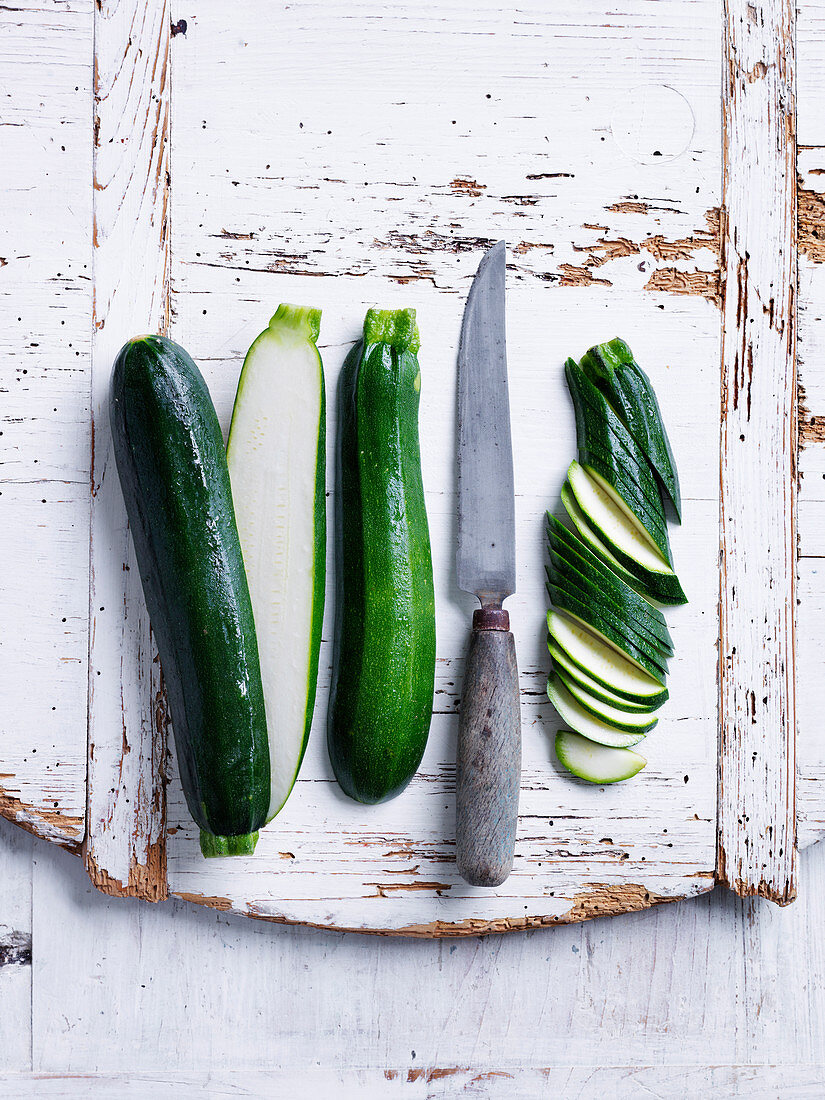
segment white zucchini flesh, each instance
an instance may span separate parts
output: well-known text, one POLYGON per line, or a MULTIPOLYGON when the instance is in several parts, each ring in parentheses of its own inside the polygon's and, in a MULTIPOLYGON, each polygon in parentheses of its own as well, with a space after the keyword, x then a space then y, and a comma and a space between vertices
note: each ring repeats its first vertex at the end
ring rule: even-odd
POLYGON ((643 699, 662 694, 662 685, 628 657, 623 655, 613 646, 598 638, 585 627, 559 612, 551 610, 547 617, 549 636, 570 658, 576 665, 584 669, 589 675, 614 691, 627 695, 631 698, 643 699))
POLYGON ((255 340, 246 356, 239 381, 227 448, 227 455, 236 519, 253 607, 265 699, 270 750, 271 784, 269 820, 282 808, 294 784, 305 748, 314 701, 317 672, 317 599, 323 601, 324 531, 316 529, 316 480, 319 474, 319 435, 325 437, 323 368, 316 344, 320 311, 281 305, 265 331, 255 340), (316 580, 320 569, 320 597, 316 580))
POLYGON ((644 528, 614 489, 596 472, 573 461, 568 470, 568 481, 578 504, 584 514, 608 540, 649 571, 671 574, 672 570, 644 528))
POLYGON ((634 733, 617 729, 606 722, 602 721, 579 704, 562 685, 558 677, 553 677, 548 681, 547 690, 548 698, 564 722, 581 735, 597 743, 617 748, 627 748, 637 743, 645 737, 644 733, 634 733))
MULTIPOLYGON (((606 544, 591 527, 578 505, 568 481, 562 487, 561 500, 576 530, 586 544, 602 559, 604 563, 631 587, 639 592, 641 583, 612 553, 606 544)), ((639 593, 655 606, 659 606, 658 602, 645 591, 639 593)))
POLYGON ((666 689, 662 689, 659 697, 653 696, 646 701, 640 698, 631 699, 614 692, 576 665, 574 661, 554 642, 550 639, 548 646, 554 667, 565 682, 572 679, 592 696, 620 710, 627 712, 651 712, 659 708, 667 698, 666 689))
POLYGON ((609 784, 623 781, 631 778, 644 768, 647 762, 643 756, 628 748, 614 748, 596 744, 581 735, 565 730, 560 730, 557 734, 555 744, 556 752, 559 760, 570 772, 578 777, 593 783, 602 784, 609 784))
POLYGON ((629 712, 606 703, 581 686, 571 677, 562 672, 556 671, 552 675, 568 692, 577 703, 600 720, 615 728, 634 733, 649 733, 659 720, 650 712, 629 712))

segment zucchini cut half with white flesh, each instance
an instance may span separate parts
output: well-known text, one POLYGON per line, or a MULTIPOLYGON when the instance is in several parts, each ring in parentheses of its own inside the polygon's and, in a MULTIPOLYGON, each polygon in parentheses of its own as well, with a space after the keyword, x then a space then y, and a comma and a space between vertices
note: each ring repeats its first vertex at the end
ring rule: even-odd
POLYGON ((646 734, 637 732, 633 733, 618 729, 606 722, 602 721, 575 700, 556 676, 551 676, 547 685, 548 698, 564 722, 581 735, 596 743, 617 748, 628 748, 642 740, 646 734))
POLYGON ((656 726, 658 718, 650 712, 628 712, 615 707, 597 698, 570 677, 561 672, 553 672, 551 678, 559 682, 576 702, 596 718, 612 727, 626 732, 646 734, 656 726))
POLYGON ((650 537, 613 489, 595 470, 587 469, 574 460, 568 471, 568 483, 579 507, 588 522, 618 560, 632 572, 636 569, 644 570, 646 574, 675 577, 672 567, 653 543, 650 537))
POLYGON ((630 658, 621 653, 610 643, 599 638, 588 629, 559 612, 551 610, 547 617, 549 637, 573 662, 590 676, 613 691, 630 699, 642 701, 663 699, 664 685, 653 677, 644 669, 630 658))
POLYGON ((581 735, 568 730, 559 730, 556 735, 555 746, 557 757, 567 770, 577 777, 589 782, 602 785, 612 784, 630 779, 646 766, 646 759, 631 749, 609 747, 594 743, 581 735))
POLYGON ((553 640, 549 638, 548 647, 554 669, 561 674, 565 681, 574 680, 591 695, 620 710, 631 712, 651 712, 660 708, 668 698, 668 690, 663 687, 658 695, 652 696, 645 700, 639 699, 630 699, 611 690, 578 666, 553 640))
POLYGON ((281 304, 266 330, 253 342, 242 366, 226 450, 236 516, 256 625, 270 746, 271 795, 267 821, 279 813, 292 789, 306 749, 314 708, 324 604, 326 549, 325 466, 325 394, 323 368, 317 345, 321 311, 281 304))
POLYGON ((561 490, 561 500, 570 518, 583 541, 622 579, 646 598, 656 600, 661 603, 677 605, 686 603, 687 599, 675 574, 669 570, 665 572, 647 570, 637 565, 633 571, 627 568, 611 551, 589 524, 584 514, 579 507, 567 481, 561 490))

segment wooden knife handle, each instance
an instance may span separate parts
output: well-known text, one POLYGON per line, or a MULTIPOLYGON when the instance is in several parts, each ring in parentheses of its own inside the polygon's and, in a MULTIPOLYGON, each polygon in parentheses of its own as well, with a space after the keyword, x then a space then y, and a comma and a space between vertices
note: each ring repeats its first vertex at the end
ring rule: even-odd
POLYGON ((471 885, 493 887, 504 883, 512 868, 516 835, 521 767, 521 730, 518 674, 514 638, 509 631, 509 616, 506 611, 483 609, 475 612, 463 686, 460 714, 457 767, 457 867, 463 878, 471 885))

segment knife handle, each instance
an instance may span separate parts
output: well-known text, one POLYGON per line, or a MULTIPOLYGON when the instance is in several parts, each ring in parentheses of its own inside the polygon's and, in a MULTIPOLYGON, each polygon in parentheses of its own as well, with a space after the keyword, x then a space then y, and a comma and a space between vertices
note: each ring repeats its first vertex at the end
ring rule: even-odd
POLYGON ((475 612, 463 686, 458 736, 456 857, 459 873, 470 885, 492 887, 504 883, 512 868, 516 835, 521 768, 521 730, 518 673, 514 637, 509 631, 509 614, 503 610, 480 609, 475 612))

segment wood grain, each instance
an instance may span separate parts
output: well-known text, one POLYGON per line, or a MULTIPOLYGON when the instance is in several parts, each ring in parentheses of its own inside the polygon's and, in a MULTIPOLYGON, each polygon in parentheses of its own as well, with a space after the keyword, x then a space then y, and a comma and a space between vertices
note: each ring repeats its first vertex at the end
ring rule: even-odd
POLYGON ((95 7, 94 230, 94 297, 91 384, 92 391, 91 530, 89 606, 87 824, 84 857, 91 879, 100 890, 158 900, 166 896, 165 816, 166 708, 159 663, 152 639, 112 451, 108 412, 109 381, 115 356, 126 339, 145 331, 166 333, 169 322, 169 126, 170 120, 169 47, 171 28, 168 0, 98 0, 95 7))
POLYGON ((477 611, 474 616, 462 687, 458 740, 456 783, 456 861, 459 872, 467 882, 475 886, 496 887, 504 882, 512 869, 516 839, 522 755, 520 700, 515 643, 506 613, 477 611), (483 616, 499 616, 502 625, 484 625, 483 616))
POLYGON ((744 0, 727 0, 725 8, 725 57, 723 92, 723 194, 722 267, 723 289, 720 647, 719 879, 743 896, 758 895, 785 905, 795 898, 796 808, 796 696, 795 692, 796 538, 796 288, 795 4, 788 2, 754 4, 744 0))

